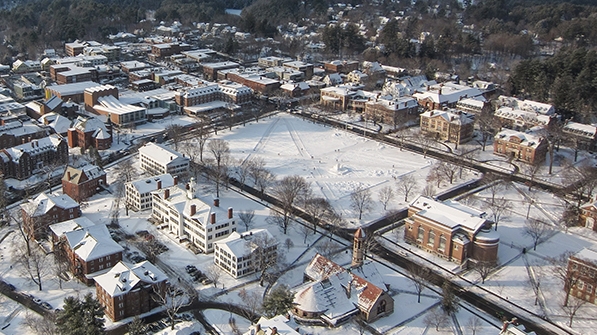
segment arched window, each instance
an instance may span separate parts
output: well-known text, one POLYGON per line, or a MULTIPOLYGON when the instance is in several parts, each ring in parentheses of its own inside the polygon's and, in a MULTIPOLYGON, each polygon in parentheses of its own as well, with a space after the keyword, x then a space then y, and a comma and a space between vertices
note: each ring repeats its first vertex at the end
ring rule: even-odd
POLYGON ((427 244, 429 247, 433 247, 435 242, 435 234, 433 230, 430 230, 428 234, 427 244))
POLYGON ((439 236, 441 237, 440 238, 438 250, 443 251, 445 250, 446 244, 446 239, 443 234, 439 236))
POLYGON ((421 242, 421 243, 423 242, 424 234, 424 228, 421 226, 419 226, 418 229, 417 241, 421 242))

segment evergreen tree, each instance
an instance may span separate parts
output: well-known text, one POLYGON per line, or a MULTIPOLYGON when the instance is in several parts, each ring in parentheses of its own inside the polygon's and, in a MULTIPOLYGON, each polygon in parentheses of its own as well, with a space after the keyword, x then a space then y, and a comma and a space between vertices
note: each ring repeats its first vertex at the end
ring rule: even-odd
POLYGON ((94 298, 90 292, 82 300, 72 296, 65 298, 63 310, 58 313, 56 322, 59 333, 63 335, 101 335, 104 331, 104 311, 98 300, 94 298))
POLYGON ((272 291, 263 301, 263 309, 265 316, 272 317, 276 315, 281 315, 285 313, 292 308, 294 297, 293 293, 285 286, 281 285, 272 290, 272 291))

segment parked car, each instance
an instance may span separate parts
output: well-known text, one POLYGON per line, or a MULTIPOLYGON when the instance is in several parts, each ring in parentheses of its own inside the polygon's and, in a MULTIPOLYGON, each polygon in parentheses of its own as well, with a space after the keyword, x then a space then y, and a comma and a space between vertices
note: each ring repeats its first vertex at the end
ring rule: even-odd
POLYGON ((40 306, 41 305, 44 308, 48 310, 52 310, 52 306, 47 302, 41 302, 40 306))
POLYGON ((32 299, 34 303, 38 304, 38 305, 42 304, 42 300, 38 298, 34 297, 32 299))

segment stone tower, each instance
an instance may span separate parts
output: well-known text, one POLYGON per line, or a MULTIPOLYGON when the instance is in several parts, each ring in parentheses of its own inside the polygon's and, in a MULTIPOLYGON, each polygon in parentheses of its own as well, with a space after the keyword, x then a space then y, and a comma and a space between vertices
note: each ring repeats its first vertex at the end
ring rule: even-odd
POLYGON ((362 265, 364 261, 365 236, 365 232, 360 228, 358 228, 354 235, 353 250, 352 260, 351 265, 354 268, 358 267, 362 265))

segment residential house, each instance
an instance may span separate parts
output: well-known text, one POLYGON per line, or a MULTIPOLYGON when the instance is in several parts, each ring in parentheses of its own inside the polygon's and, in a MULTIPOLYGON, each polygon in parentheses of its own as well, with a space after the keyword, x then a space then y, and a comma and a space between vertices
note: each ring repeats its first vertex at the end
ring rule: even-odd
POLYGON ((260 271, 265 268, 271 268, 276 263, 279 243, 267 229, 255 229, 243 233, 233 232, 226 238, 214 243, 214 263, 228 274, 235 278, 239 278, 260 271))
POLYGON ((372 263, 367 263, 356 269, 349 271, 321 255, 317 254, 308 265, 304 272, 304 284, 296 288, 294 306, 291 310, 295 321, 299 323, 324 325, 334 327, 346 322, 360 313, 366 322, 372 322, 382 317, 392 314, 394 310, 394 300, 387 291, 387 287, 372 263))
POLYGON ((290 320, 286 316, 282 315, 278 315, 268 319, 263 316, 256 323, 251 325, 246 333, 242 335, 302 335, 298 330, 299 329, 295 329, 288 324, 290 320))
POLYGON ((152 192, 164 188, 168 188, 177 184, 177 177, 174 177, 169 173, 146 178, 139 179, 125 184, 125 200, 126 206, 135 211, 141 211, 153 208, 152 207, 152 192))
POLYGON ((179 176, 187 173, 189 169, 190 159, 171 149, 165 146, 153 143, 154 142, 149 142, 140 148, 139 147, 140 165, 141 169, 153 175, 168 174, 179 176))
POLYGON ((448 200, 443 202, 424 196, 420 196, 409 205, 405 228, 405 238, 407 242, 441 257, 460 264, 465 264, 469 258, 479 261, 496 262, 499 242, 499 234, 491 229, 491 222, 486 219, 486 213, 461 204, 457 202, 448 200))
POLYGON ((547 141, 542 137, 530 132, 525 133, 507 129, 504 129, 495 135, 493 145, 494 149, 493 153, 497 155, 509 157, 530 164, 535 164, 543 162, 545 160, 548 149, 547 141))
POLYGON ((420 122, 421 132, 424 134, 433 136, 438 140, 459 144, 466 142, 472 139, 474 128, 473 130, 474 119, 469 115, 460 111, 429 110, 424 112, 420 116, 420 122))
POLYGON ((48 236, 47 227, 53 224, 60 222, 77 218, 81 216, 80 205, 67 195, 48 195, 45 193, 41 193, 35 199, 30 199, 26 202, 20 205, 21 212, 24 231, 31 237, 38 241, 48 236))
POLYGON ((67 260, 70 266, 70 272, 82 282, 88 285, 92 285, 94 273, 103 272, 122 260, 122 252, 125 249, 113 240, 107 228, 104 224, 95 224, 85 217, 54 224, 49 227, 52 232, 52 240, 54 252, 60 252, 63 257, 67 260))
POLYGON ((352 96, 357 93, 345 87, 333 87, 328 87, 320 89, 320 103, 324 106, 343 111, 347 109, 352 96))
POLYGON ((281 90, 291 97, 300 97, 305 95, 309 93, 310 91, 310 87, 306 82, 302 81, 303 82, 293 83, 288 83, 281 86, 280 87, 281 90))
POLYGON ((90 147, 94 147, 98 150, 102 150, 109 149, 112 144, 112 128, 108 118, 108 126, 103 121, 96 117, 92 117, 78 116, 71 126, 68 130, 68 143, 70 148, 80 147, 86 150, 90 147))
POLYGON ((220 206, 219 199, 214 199, 212 206, 196 197, 196 184, 193 177, 190 182, 184 187, 178 185, 152 192, 152 218, 160 224, 167 224, 167 230, 172 233, 181 241, 189 241, 194 249, 208 254, 214 250, 214 243, 225 238, 236 230, 237 225, 233 215, 233 209, 223 210, 220 206))
POLYGON ((71 197, 71 198, 79 203, 86 200, 104 188, 108 186, 106 180, 106 172, 99 167, 94 165, 89 164, 80 168, 76 168, 71 166, 67 167, 61 181, 63 193, 71 197))
POLYGON ((68 160, 68 148, 67 141, 59 135, 54 134, 47 137, 34 140, 30 142, 5 149, 0 150, 0 169, 6 178, 14 178, 22 180, 42 171, 45 166, 56 164, 65 164, 68 160))
POLYGON ((144 261, 136 264, 131 264, 120 261, 111 269, 106 273, 94 277, 96 288, 96 295, 98 300, 103 307, 105 313, 111 320, 116 321, 148 312, 160 305, 155 297, 156 294, 163 292, 168 288, 168 277, 160 270, 148 261, 144 261))
POLYGON ((596 291, 597 285, 597 251, 585 248, 577 253, 569 257, 567 269, 567 277, 570 279, 566 281, 564 289, 569 291, 570 295, 586 301, 593 304, 597 304, 597 295, 596 291), (567 287, 570 283, 573 287, 567 287))

